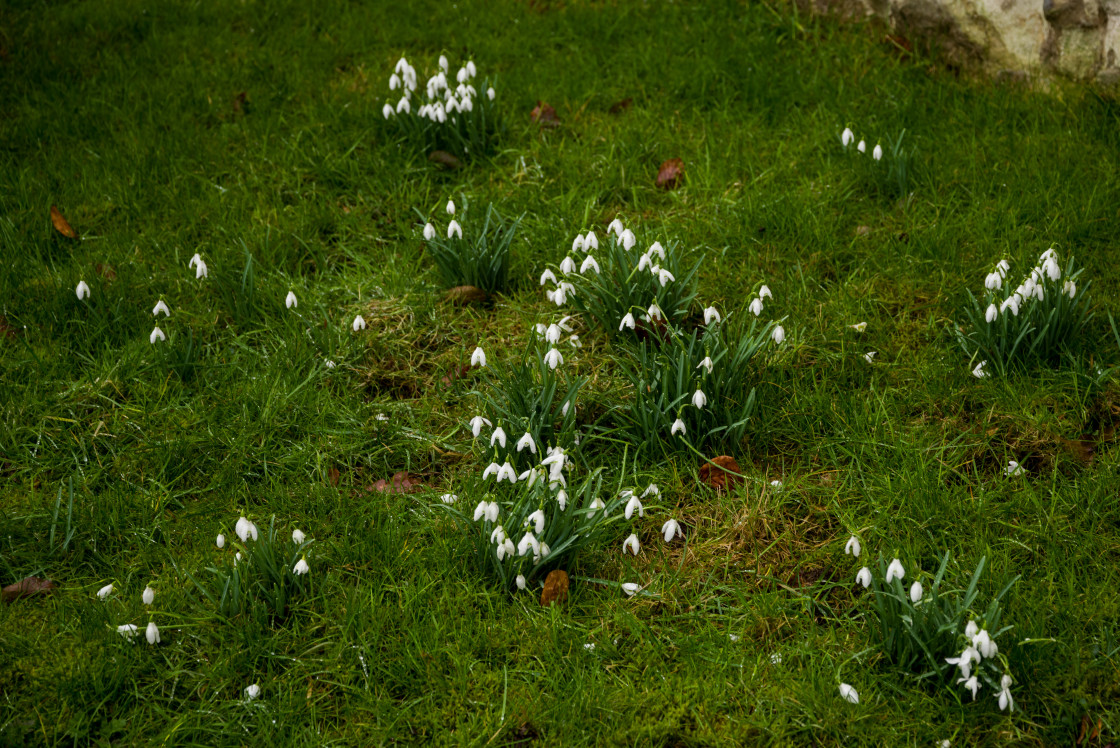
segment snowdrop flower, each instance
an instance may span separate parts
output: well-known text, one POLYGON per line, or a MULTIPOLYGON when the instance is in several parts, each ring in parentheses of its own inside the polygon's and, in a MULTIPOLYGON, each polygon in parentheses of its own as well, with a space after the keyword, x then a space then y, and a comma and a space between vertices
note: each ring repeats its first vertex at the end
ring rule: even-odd
POLYGON ((1017 316, 1019 312, 1019 308, 1022 298, 1018 293, 1014 293, 1002 302, 1000 306, 1000 311, 1002 312, 1009 308, 1011 309, 1014 316, 1017 316))
POLYGON ((298 306, 298 301, 296 296, 293 291, 289 291, 285 299, 285 304, 286 308, 291 309, 298 306))
MULTIPOLYGON (((500 466, 494 461, 487 466, 484 471, 482 477, 484 481, 491 475, 497 474, 500 470, 500 466)), ((477 509, 476 512, 477 515, 477 509)))
POLYGON ((495 502, 486 502, 484 501, 479 504, 474 513, 474 520, 477 521, 483 519, 492 523, 497 521, 499 516, 499 505, 495 502))
POLYGON ((663 288, 668 282, 675 280, 675 277, 668 269, 660 268, 657 273, 660 284, 663 288))
POLYGON ((503 428, 500 426, 493 431, 490 443, 490 446, 494 446, 495 442, 499 443, 502 448, 506 448, 507 440, 507 436, 503 428))
POLYGON ((988 373, 984 369, 987 360, 979 362, 975 368, 972 371, 973 376, 981 379, 987 377, 988 373))
POLYGON ((857 691, 850 685, 842 682, 839 686, 840 696, 850 703, 855 704, 859 704, 859 697, 857 691))
POLYGON ((565 489, 560 489, 556 495, 556 499, 561 511, 565 511, 567 503, 567 495, 565 489))
POLYGON ((627 596, 632 597, 641 589, 641 585, 636 583, 624 583, 620 586, 622 590, 627 596))
POLYGON ((953 658, 946 658, 946 662, 952 665, 957 665, 961 672, 962 680, 970 677, 971 667, 972 662, 981 663, 981 656, 978 651, 974 647, 970 645, 963 651, 959 657, 953 658))
POLYGON ((295 565, 293 568, 293 572, 298 575, 303 575, 307 574, 309 570, 309 566, 307 562, 305 557, 301 557, 299 561, 295 565))
POLYGON ((614 233, 620 238, 624 230, 623 224, 621 222, 617 217, 616 219, 612 220, 607 229, 608 233, 614 233))
POLYGON ((515 579, 515 583, 518 590, 524 590, 527 584, 526 579, 523 574, 519 574, 515 579))
POLYGON ((984 658, 994 658, 998 652, 998 646, 985 629, 978 632, 972 639, 972 644, 984 658))
POLYGON ((663 524, 661 529, 665 542, 671 542, 678 534, 683 534, 679 523, 674 519, 671 518, 663 524))
POLYGON ((1009 675, 1004 674, 1001 679, 1001 689, 997 695, 1000 709, 1002 712, 1005 708, 1009 711, 1014 711, 1014 701, 1010 692, 1010 687, 1012 680, 1009 675))
POLYGON ((841 135, 842 146, 846 148, 849 145, 854 141, 854 135, 850 128, 846 127, 843 131, 841 135))
POLYGON ((581 235, 577 235, 572 244, 572 251, 575 252, 579 251, 583 251, 585 246, 584 237, 581 235))
POLYGON ((1067 280, 1063 286, 1063 292, 1067 294, 1069 298, 1073 299, 1075 295, 1076 291, 1076 284, 1071 280, 1067 280))
POLYGON ((1056 251, 1051 247, 1042 253, 1039 258, 1040 262, 1044 262, 1050 259, 1056 259, 1056 251))
POLYGON ((166 341, 166 336, 164 332, 157 326, 152 330, 149 337, 150 343, 154 345, 157 341, 166 341))
POLYGON ((886 574, 885 583, 890 584, 895 578, 900 580, 905 576, 905 571, 899 559, 895 558, 891 562, 888 567, 886 574))
POLYGON ((483 425, 490 426, 492 425, 490 421, 482 416, 479 415, 472 418, 469 423, 472 429, 473 435, 476 439, 479 435, 483 425))
POLYGON ((763 304, 760 298, 754 298, 748 307, 750 312, 756 316, 759 316, 763 310, 763 304))
POLYGON ((584 645, 583 643, 583 648, 588 651, 594 651, 596 645, 593 643, 585 643, 584 645))
POLYGON ((653 267, 653 263, 648 253, 641 255, 639 259, 637 270, 640 271, 653 267))
POLYGON ((261 690, 258 684, 253 684, 243 689, 247 700, 253 700, 259 697, 261 690))
POLYGON ((666 259, 666 253, 662 245, 659 241, 655 241, 646 252, 649 257, 656 255, 663 261, 666 259))
POLYGON ((153 316, 157 316, 161 311, 165 317, 169 317, 170 315, 169 309, 165 302, 161 299, 159 299, 154 307, 152 311, 153 316))
POLYGON ((853 557, 858 558, 862 550, 860 542, 856 536, 852 535, 847 542, 845 549, 845 555, 851 554, 853 557))
POLYGON ((389 83, 390 90, 394 91, 400 88, 402 84, 402 81, 397 73, 393 73, 390 78, 389 83))
MULTIPOLYGON (((490 542, 494 544, 502 544, 507 536, 503 526, 499 525, 492 530, 490 537, 490 542)), ((476 511, 476 519, 479 515, 477 509, 476 511)), ((485 507, 485 502, 483 502, 481 506, 485 507)))
POLYGON ((423 230, 423 236, 425 240, 430 240, 434 239, 436 235, 436 231, 434 225, 429 222, 425 226, 423 230))
POLYGON ((777 344, 781 344, 785 339, 785 329, 780 325, 776 325, 772 333, 772 337, 773 341, 777 344))
POLYGON ((544 336, 545 340, 551 344, 559 343, 562 333, 561 328, 554 323, 548 326, 545 330, 544 336))
POLYGON ((543 285, 547 282, 557 283, 556 275, 553 273, 551 269, 546 269, 542 274, 540 278, 540 285, 543 285))
POLYGON ((449 64, 448 60, 446 56, 441 54, 438 60, 438 64, 441 70, 445 73, 449 70, 449 64))
POLYGON ((993 303, 989 305, 986 311, 985 318, 987 323, 992 323, 997 319, 999 311, 996 305, 993 303))
POLYGON ((1059 265, 1054 257, 1048 257, 1043 265, 1043 270, 1052 282, 1060 279, 1061 275, 1061 271, 1059 265))
POLYGON ((773 298, 771 291, 768 286, 764 284, 760 288, 758 297, 760 300, 764 298, 773 298))
POLYGON ((124 624, 117 627, 117 630, 120 635, 127 640, 133 640, 138 633, 138 627, 133 624, 124 624))
POLYGON ((367 328, 367 324, 365 320, 361 315, 357 315, 354 319, 352 323, 352 330, 355 332, 366 329, 367 328))
MULTIPOLYGON (((331 360, 327 360, 325 363, 326 368, 331 369, 335 368, 336 367, 336 363, 335 362, 331 360)), ((380 419, 380 418, 377 420, 388 420, 386 419, 380 419)))
POLYGON ((97 590, 97 597, 102 600, 106 599, 114 590, 114 584, 109 584, 97 590))
POLYGON ((678 417, 674 422, 671 427, 670 435, 672 436, 677 434, 678 432, 683 435, 686 433, 686 428, 684 423, 682 419, 678 417))
POLYGON ((246 542, 250 536, 255 542, 258 538, 258 529, 255 524, 250 521, 244 516, 240 517, 235 526, 235 531, 242 542, 246 542))
POLYGON ((1034 297, 1041 301, 1044 300, 1044 289, 1043 284, 1039 283, 1034 285, 1032 289, 1032 293, 1034 297))
POLYGON ((632 231, 625 229, 620 236, 620 238, 623 248, 628 251, 636 245, 636 238, 632 231))
POLYGON ((993 272, 986 275, 984 284, 986 289, 991 290, 997 290, 1001 287, 1003 279, 1001 275, 997 272, 993 272))
POLYGON ((512 484, 517 483, 517 473, 509 462, 507 461, 499 468, 496 480, 499 484, 504 477, 512 484))
POLYGON ((721 322, 721 317, 718 311, 715 307, 707 307, 704 311, 704 324, 706 325, 710 324, 713 320, 717 323, 721 322))
POLYGON ((589 509, 593 511, 605 509, 605 505, 600 497, 596 497, 589 506, 589 509))
POLYGON ((525 521, 527 526, 532 525, 534 533, 539 535, 543 532, 545 525, 545 515, 542 509, 538 509, 527 517, 525 521))
POLYGON ((499 561, 502 561, 507 556, 511 557, 515 555, 516 549, 511 539, 507 538, 500 544, 496 547, 496 556, 499 561))
POLYGON ((518 544, 516 553, 520 556, 525 556, 531 548, 535 554, 539 555, 540 546, 539 542, 535 537, 532 532, 526 532, 518 544))
POLYGON ((1009 460, 1008 465, 1003 471, 1006 476, 1015 476, 1024 474, 1025 471, 1020 464, 1013 460, 1009 460))
POLYGON ((659 320, 663 318, 663 314, 655 301, 650 306, 647 310, 647 314, 650 319, 659 320))
POLYGON ((571 256, 566 256, 561 262, 559 266, 560 271, 565 275, 569 275, 575 271, 575 264, 571 256))
POLYGON ((634 512, 637 511, 639 517, 644 517, 644 507, 639 498, 632 493, 626 505, 624 514, 626 519, 630 520, 634 512))
POLYGON ((204 261, 200 260, 196 268, 196 280, 208 277, 208 266, 204 261))
POLYGON ((493 87, 489 87, 486 93, 489 100, 494 101, 496 94, 495 90, 493 87))
POLYGON ((236 567, 238 562, 241 560, 242 556, 241 552, 236 552, 234 562, 234 566, 236 567))
POLYGON ((383 116, 386 120, 392 117, 394 113, 394 109, 390 103, 385 103, 382 109, 383 116))
POLYGON ((861 153, 866 153, 866 142, 861 139, 857 145, 857 150, 861 153))
POLYGON ((694 406, 699 409, 702 409, 707 402, 707 398, 704 392, 698 388, 692 397, 691 401, 694 406))
POLYGON ((470 362, 472 367, 486 367, 486 356, 482 348, 479 346, 473 351, 470 362))
POLYGON ((863 355, 865 360, 868 364, 872 364, 874 357, 878 354, 874 350, 863 355))
POLYGON ((582 348, 582 343, 580 340, 578 335, 570 335, 568 343, 574 348, 582 348))
POLYGON ((869 587, 872 581, 871 573, 868 567, 863 567, 857 573, 856 578, 856 582, 862 585, 865 589, 869 587))
POLYGON ((883 150, 881 145, 877 144, 874 148, 872 154, 875 161, 881 160, 883 154, 883 150))
POLYGON ((971 690, 974 702, 976 697, 978 689, 981 687, 976 676, 974 675, 966 679, 962 678, 957 681, 959 683, 964 683, 965 690, 971 690))
POLYGON ((403 112, 406 113, 410 113, 411 105, 409 100, 406 95, 400 99, 396 108, 396 112, 399 113, 403 112))
POLYGON ((189 269, 194 269, 198 264, 202 262, 201 254, 195 253, 189 261, 188 266, 189 269))
POLYGON ((453 236, 457 236, 460 239, 462 239, 462 231, 458 222, 454 219, 449 222, 447 233, 447 238, 450 240, 453 236))
POLYGON ((147 640, 150 645, 154 645, 160 643, 161 639, 159 629, 154 621, 150 621, 147 626, 145 634, 147 640))
POLYGON ((516 444, 516 451, 518 452, 527 447, 532 454, 536 454, 536 445, 530 433, 526 432, 516 444))
POLYGON ((593 269, 598 274, 600 274, 600 266, 592 255, 587 255, 581 264, 580 269, 580 274, 586 273, 589 269, 593 269))
POLYGON ((563 364, 564 360, 557 348, 551 348, 545 355, 544 360, 554 371, 559 365, 563 364))
POLYGON ((302 544, 305 542, 306 538, 305 534, 297 528, 293 530, 292 535, 292 542, 296 544, 302 544))
POLYGON ((624 555, 627 550, 630 550, 634 556, 638 555, 640 548, 639 540, 636 534, 633 533, 624 541, 623 548, 624 555))
POLYGON ((216 544, 219 549, 224 548, 225 542, 225 538, 223 534, 218 534, 216 540, 216 544))
POLYGON ((597 250, 599 247, 598 239, 593 231, 589 231, 584 238, 584 247, 585 251, 597 250))
POLYGON ((625 328, 628 328, 634 330, 636 326, 636 322, 632 313, 627 313, 622 319, 618 328, 620 332, 625 328))
POLYGON ((706 356, 697 366, 697 368, 704 368, 710 374, 713 368, 713 363, 710 356, 706 356))
POLYGON ((909 594, 911 602, 916 604, 921 600, 923 593, 923 588, 920 582, 915 581, 910 588, 909 594))
POLYGON ((451 493, 444 493, 440 498, 443 503, 450 505, 456 503, 458 499, 458 495, 451 493))
POLYGON ((151 589, 150 586, 146 586, 142 594, 142 601, 144 605, 150 606, 154 600, 154 590, 151 589))

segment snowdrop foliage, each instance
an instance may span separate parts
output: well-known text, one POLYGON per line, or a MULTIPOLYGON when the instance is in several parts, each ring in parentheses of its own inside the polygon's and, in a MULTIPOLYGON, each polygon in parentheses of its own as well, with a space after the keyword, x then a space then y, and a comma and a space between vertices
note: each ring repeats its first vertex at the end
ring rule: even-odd
MULTIPOLYGON (((488 205, 481 223, 470 217, 469 204, 464 200, 457 218, 450 218, 444 231, 438 230, 434 219, 425 223, 421 231, 426 245, 426 252, 434 261, 444 287, 472 286, 489 294, 505 291, 507 285, 509 251, 521 221, 520 217, 512 221, 506 220, 492 204, 488 205)), ((448 216, 456 212, 455 203, 449 200, 446 207, 448 216)))

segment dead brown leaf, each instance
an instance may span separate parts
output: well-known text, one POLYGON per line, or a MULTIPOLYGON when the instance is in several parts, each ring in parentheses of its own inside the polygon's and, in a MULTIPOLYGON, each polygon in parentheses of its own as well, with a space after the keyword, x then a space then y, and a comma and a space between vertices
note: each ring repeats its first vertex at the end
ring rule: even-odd
POLYGON ((462 168, 462 161, 454 155, 448 152, 441 150, 434 150, 429 155, 428 160, 437 165, 449 170, 456 170, 462 168))
POLYGON ((679 158, 674 158, 664 161, 659 168, 656 183, 657 187, 663 189, 673 189, 677 187, 684 173, 684 162, 679 158))
POLYGON ((337 487, 339 483, 341 475, 339 469, 336 467, 332 467, 328 472, 328 480, 332 486, 337 487))
POLYGON ((31 576, 3 588, 2 597, 3 602, 9 603, 19 598, 50 594, 58 588, 53 581, 31 576))
POLYGON ((613 115, 617 115, 622 113, 631 108, 633 101, 633 97, 627 97, 611 105, 608 111, 613 115))
POLYGON ((57 205, 52 204, 50 207, 50 212, 52 224, 56 231, 63 236, 69 239, 78 239, 79 237, 77 233, 62 214, 57 205))
POLYGON ((712 459, 710 463, 702 464, 699 471, 700 481, 718 490, 729 489, 744 481, 741 468, 732 456, 722 455, 712 459))
POLYGON ((410 477, 406 471, 398 471, 389 480, 381 479, 375 482, 372 487, 372 491, 394 494, 407 494, 414 493, 429 489, 420 480, 410 477))
POLYGON ((557 569, 550 572, 546 577, 540 600, 540 604, 544 607, 550 606, 554 603, 562 603, 566 600, 569 589, 569 578, 567 574, 564 570, 557 569))
POLYGON ((449 289, 445 295, 445 300, 457 306, 464 306, 479 303, 484 303, 488 297, 487 293, 483 289, 468 285, 458 286, 449 289))
POLYGON ((531 112, 531 121, 539 124, 543 127, 559 127, 560 121, 554 108, 548 104, 538 100, 537 105, 531 112))

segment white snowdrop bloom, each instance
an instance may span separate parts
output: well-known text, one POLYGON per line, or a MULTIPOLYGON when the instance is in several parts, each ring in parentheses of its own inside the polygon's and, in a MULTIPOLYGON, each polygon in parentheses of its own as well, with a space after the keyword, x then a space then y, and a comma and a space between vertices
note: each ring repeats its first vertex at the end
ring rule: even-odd
POLYGON ((526 556, 530 549, 539 556, 540 545, 538 540, 532 532, 526 532, 518 543, 517 548, 517 552, 518 556, 526 556))
POLYGON ((622 319, 618 328, 620 332, 625 328, 628 328, 634 330, 636 326, 636 321, 632 313, 627 313, 622 319))
POLYGON ((845 549, 845 555, 851 554, 853 557, 858 558, 861 552, 862 548, 859 540, 856 536, 852 535, 847 542, 845 549))
POLYGON ((208 277, 208 267, 205 262, 200 260, 196 268, 196 280, 208 277))
POLYGON ((717 323, 721 322, 721 317, 718 311, 715 307, 708 307, 704 309, 704 325, 710 324, 713 320, 717 323))
POLYGON ((1075 282, 1071 280, 1067 280, 1063 286, 1063 292, 1067 294, 1069 298, 1073 299, 1076 293, 1076 286, 1075 282))
POLYGON ((1003 471, 1006 476, 1016 476, 1024 474, 1025 471, 1020 464, 1013 460, 1009 460, 1007 466, 1003 471))
POLYGON ((501 561, 505 558, 514 556, 516 552, 516 548, 513 543, 512 540, 507 538, 503 543, 498 545, 496 549, 496 555, 498 560, 501 561))
POLYGON ((557 283, 556 277, 551 269, 546 269, 540 277, 540 283, 539 285, 543 286, 547 282, 557 283))
POLYGON ((361 315, 357 315, 354 319, 352 323, 352 330, 355 332, 366 329, 367 328, 367 324, 365 320, 361 315))
POLYGON ((166 336, 164 332, 157 326, 152 330, 149 337, 150 343, 154 345, 157 341, 166 341, 166 336))
POLYGON ((551 369, 555 370, 558 366, 563 364, 564 360, 559 350, 555 348, 551 348, 545 355, 544 359, 551 369))
POLYGON ((628 536, 623 545, 623 554, 628 550, 635 556, 639 555, 640 547, 639 539, 636 534, 633 533, 628 536))
POLYGON ((219 549, 224 548, 225 542, 225 538, 223 534, 218 534, 216 538, 216 544, 219 549))
POLYGON ((561 413, 562 417, 566 417, 570 406, 572 401, 565 401, 561 409, 561 413))
POLYGON ((1043 265, 1043 270, 1052 282, 1060 279, 1061 275, 1061 270, 1056 259, 1052 257, 1046 259, 1045 263, 1043 265))
POLYGON ((525 522, 527 526, 532 526, 533 532, 537 535, 543 534, 546 519, 543 509, 539 509, 527 516, 525 522))
POLYGON ((557 343, 561 338, 563 332, 559 326, 554 323, 545 328, 544 336, 543 336, 546 341, 551 344, 557 343))
POLYGON ((912 603, 916 604, 922 599, 923 591, 923 587, 919 581, 915 581, 911 586, 909 593, 910 599, 912 603))
POLYGON ((622 222, 617 218, 610 222, 607 229, 608 233, 615 233, 617 237, 620 237, 624 230, 622 222))
POLYGON ((984 368, 986 365, 987 361, 982 361, 977 364, 972 371, 973 376, 977 378, 984 378, 988 376, 988 374, 984 368))
POLYGON ((154 591, 150 586, 146 586, 141 595, 143 604, 149 606, 153 603, 154 599, 154 591))
POLYGON ((487 504, 485 509, 484 518, 487 521, 494 523, 498 521, 500 507, 496 501, 492 501, 487 504))
POLYGON ((525 590, 527 585, 526 579, 523 574, 518 574, 515 580, 515 584, 518 590, 525 590))
POLYGON ((751 302, 748 308, 750 312, 756 316, 759 316, 763 310, 763 301, 759 298, 754 298, 751 302))
POLYGON ((652 269, 653 265, 652 261, 648 254, 642 254, 639 259, 637 270, 642 271, 648 268, 652 269))
POLYGON ((848 326, 857 332, 862 333, 866 331, 867 327, 867 321, 862 322, 850 325, 848 326))
POLYGON ((998 653, 998 646, 985 629, 979 631, 972 639, 972 643, 983 658, 994 658, 998 653))
POLYGON ((998 316, 999 311, 996 305, 992 302, 987 309, 985 315, 986 322, 990 324, 996 320, 998 316))
POLYGON ((599 243, 596 235, 593 231, 589 231, 584 238, 584 247, 585 251, 597 250, 599 247, 599 243))
POLYGON ((647 311, 649 318, 655 320, 659 320, 663 319, 663 314, 661 309, 660 309, 655 300, 655 302, 651 304, 647 311))
POLYGON ((469 77, 475 77, 477 73, 475 64, 470 59, 466 64, 466 68, 469 77))
POLYGON ((1014 701, 1010 692, 1010 687, 1012 680, 1009 675, 1005 674, 1001 677, 1001 689, 996 696, 998 700, 1001 712, 1006 709, 1009 711, 1014 711, 1014 701))
POLYGON ((600 274, 600 267, 593 255, 587 255, 581 264, 580 269, 580 274, 586 273, 589 269, 593 269, 596 274, 600 274))
MULTIPOLYGON (((499 544, 503 543, 507 536, 503 526, 497 525, 490 534, 490 542, 493 544, 499 544)), ((477 521, 480 516, 482 516, 476 508, 475 521, 477 521)), ((486 502, 482 502, 481 506, 485 507, 486 502)))
POLYGON ((575 263, 571 256, 566 256, 561 262, 559 266, 560 271, 565 275, 568 275, 574 272, 576 268, 575 263))
POLYGON ((857 150, 861 153, 866 153, 866 142, 861 139, 857 145, 857 150))
POLYGON ((569 338, 569 344, 574 348, 582 348, 582 343, 577 335, 572 334, 569 338))
POLYGON ((448 225, 447 234, 447 238, 450 239, 454 236, 462 240, 462 230, 459 223, 456 220, 452 219, 448 225))
POLYGON ((963 683, 966 690, 971 690, 973 701, 976 699, 977 692, 981 686, 976 676, 974 675, 966 679, 962 678, 957 681, 958 684, 963 683))
POLYGON ((775 493, 782 491, 783 485, 782 481, 778 480, 773 480, 769 483, 771 487, 775 493))
POLYGON ((456 207, 453 201, 449 199, 446 205, 446 212, 450 215, 455 215, 456 207))
POLYGON ((389 103, 385 103, 382 109, 383 116, 386 120, 390 118, 394 115, 394 110, 393 106, 389 103))
POLYGON ((784 342, 786 336, 784 328, 780 325, 776 325, 772 333, 772 339, 776 344, 780 344, 784 342))
POLYGON ((573 329, 570 323, 571 317, 572 316, 568 315, 559 320, 556 324, 562 330, 566 332, 571 333, 573 329))
POLYGON ((449 71, 449 63, 448 59, 445 55, 441 54, 438 59, 438 65, 441 70, 445 73, 449 71))
POLYGON ((875 161, 881 160, 883 154, 883 150, 881 145, 877 144, 874 148, 872 154, 875 161))
POLYGON ((406 95, 400 99, 396 108, 396 113, 410 113, 411 105, 408 97, 406 95))
POLYGON ((165 317, 169 317, 170 313, 169 309, 165 302, 161 299, 159 299, 154 307, 152 311, 153 316, 157 316, 161 311, 165 317))
POLYGON ((622 232, 621 241, 623 248, 628 251, 636 245, 636 238, 632 231, 627 229, 622 232))
POLYGON ((672 436, 677 434, 678 432, 683 436, 686 432, 686 428, 684 423, 682 419, 678 417, 674 422, 671 427, 670 435, 672 436))
POLYGON ((1056 259, 1057 255, 1055 250, 1051 247, 1046 250, 1040 255, 1039 260, 1040 262, 1044 262, 1049 259, 1056 259))
POLYGON ((997 272, 993 272, 986 275, 984 284, 986 289, 991 290, 998 290, 1002 287, 1003 277, 997 272))
POLYGON ((293 530, 292 535, 292 542, 298 545, 304 543, 306 539, 305 533, 301 530, 297 528, 293 530))
POLYGON ((649 248, 646 254, 652 258, 655 254, 663 262, 666 258, 666 253, 663 246, 659 241, 655 241, 649 248))
POLYGON ((707 356, 698 364, 696 368, 703 368, 710 374, 713 369, 713 363, 711 357, 707 356))
POLYGON ((309 572, 309 565, 305 557, 301 557, 299 561, 294 565, 293 570, 294 574, 302 576, 309 572))
MULTIPOLYGON (((477 504, 473 514, 473 521, 479 521, 483 519, 487 516, 488 504, 484 499, 477 504)), ((500 526, 493 531, 496 533, 502 529, 500 526)), ((491 536, 491 541, 494 542, 495 536, 493 532, 491 536)))
POLYGON ((108 584, 99 589, 96 594, 99 599, 104 600, 113 592, 114 588, 114 584, 108 584))
POLYGON ((483 425, 490 426, 492 425, 489 420, 480 415, 477 415, 470 420, 469 424, 471 427, 473 435, 476 439, 479 435, 483 425))
POLYGON ((639 517, 644 517, 644 506, 638 497, 631 494, 630 498, 625 507, 624 515, 627 520, 631 519, 634 512, 637 511, 639 517))
POLYGON ((436 230, 433 224, 429 222, 425 224, 423 231, 423 236, 425 240, 431 240, 435 238, 436 234, 436 230))
POLYGON ((642 586, 636 583, 623 583, 621 586, 622 591, 629 597, 633 597, 637 592, 641 590, 642 586))
POLYGON ((596 645, 593 643, 584 643, 583 648, 588 651, 594 651, 596 645))
POLYGON ((451 493, 446 493, 442 495, 441 494, 440 499, 442 503, 450 505, 455 504, 458 500, 458 495, 451 493))
MULTIPOLYGON (((336 367, 336 363, 335 362, 331 360, 327 360, 325 363, 326 368, 331 369, 335 368, 336 367)), ((378 419, 381 420, 388 420, 386 419, 378 419)))
POLYGON ((486 356, 483 349, 478 345, 472 353, 470 362, 472 367, 486 367, 486 356))
POLYGON ((888 566, 885 579, 885 583, 890 584, 895 578, 900 580, 905 576, 905 571, 903 566, 898 558, 894 558, 888 566))
POLYGON ((605 504, 600 497, 596 497, 589 506, 589 509, 594 511, 597 510, 601 510, 605 509, 605 504))
POLYGON ((466 82, 469 78, 469 73, 466 67, 461 67, 456 76, 457 82, 462 83, 466 82))
POLYGON ((135 639, 139 632, 138 627, 133 624, 124 624, 117 627, 117 631, 124 639, 131 641, 135 639))
POLYGON ((960 656, 953 658, 946 658, 947 663, 958 666, 961 672, 962 681, 970 677, 972 663, 980 663, 982 659, 981 655, 974 647, 970 645, 963 650, 960 656))
POLYGON ((530 453, 535 454, 537 450, 536 445, 530 433, 526 432, 516 444, 516 451, 519 452, 525 448, 529 449, 530 453))
POLYGON ((150 645, 154 645, 160 643, 161 639, 159 629, 154 621, 150 621, 147 626, 145 634, 147 640, 150 645))
POLYGON ((390 78, 389 83, 390 90, 394 91, 402 87, 402 83, 401 79, 397 73, 393 73, 390 78))
POLYGON ((764 298, 773 298, 772 293, 768 286, 764 284, 761 287, 759 291, 758 297, 760 300, 764 298))
POLYGON ((859 696, 855 688, 850 685, 842 682, 839 686, 840 696, 850 703, 855 704, 859 704, 859 696))
POLYGON ((662 287, 666 286, 668 282, 675 280, 675 276, 667 269, 662 268, 658 270, 657 274, 660 284, 662 287))
POLYGON ((674 519, 671 518, 663 524, 661 529, 663 536, 665 542, 671 542, 677 535, 682 534, 680 524, 674 519))
POLYGON ((296 296, 293 291, 289 291, 285 298, 285 305, 287 309, 298 307, 298 301, 296 296))
POLYGON ((872 581, 871 573, 868 567, 862 567, 856 575, 856 582, 862 585, 865 589, 869 587, 872 581))
POLYGON ((200 253, 195 253, 189 261, 188 266, 189 269, 194 269, 202 260, 200 253))
POLYGON ((246 542, 251 537, 255 542, 258 538, 258 529, 255 524, 250 521, 246 518, 241 516, 235 525, 235 532, 242 542, 246 542))
POLYGON ((500 426, 493 431, 490 442, 492 448, 496 441, 502 449, 506 448, 507 442, 507 436, 503 428, 500 426))
POLYGON ((516 484, 517 480, 517 474, 511 464, 507 461, 500 467, 497 475, 496 482, 499 483, 505 478, 512 484, 516 484))
POLYGON ((650 495, 656 496, 660 496, 660 490, 657 484, 650 484, 647 488, 641 495, 642 499, 650 495))
POLYGON ((244 691, 247 700, 253 700, 259 697, 261 690, 260 686, 256 684, 252 684, 245 688, 244 691))
POLYGON ((707 404, 707 397, 703 391, 698 388, 694 393, 691 400, 692 403, 696 408, 701 409, 707 404))
POLYGON ((873 363, 873 359, 878 353, 874 351, 864 354, 864 358, 868 364, 873 363))
POLYGON ((489 87, 486 93, 489 100, 494 101, 496 94, 495 90, 493 87, 489 87))
POLYGON ((849 145, 854 141, 854 135, 851 129, 846 127, 841 134, 842 146, 846 148, 849 145))
POLYGON ((572 251, 575 252, 583 251, 585 246, 584 239, 583 235, 577 235, 572 243, 572 251))
POLYGON ((1011 309, 1014 316, 1018 316, 1020 305, 1022 298, 1018 293, 1014 293, 1002 302, 1000 306, 1000 311, 1002 312, 1009 308, 1011 309))

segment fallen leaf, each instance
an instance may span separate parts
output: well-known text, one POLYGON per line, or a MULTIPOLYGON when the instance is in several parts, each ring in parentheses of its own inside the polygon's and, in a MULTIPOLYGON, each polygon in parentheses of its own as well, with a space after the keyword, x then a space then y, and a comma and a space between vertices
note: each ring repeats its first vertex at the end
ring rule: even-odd
POLYGON ((117 275, 114 269, 110 265, 102 263, 96 263, 95 268, 97 273, 108 281, 112 281, 116 279, 117 275))
POLYGON ((629 109, 633 103, 633 97, 627 97, 611 105, 608 111, 610 114, 615 115, 619 114, 629 109))
POLYGON ((741 468, 732 456, 723 455, 714 458, 708 463, 701 465, 699 472, 699 476, 702 482, 718 490, 731 488, 744 481, 741 468))
POLYGON ((2 588, 2 602, 9 603, 19 598, 32 596, 49 594, 57 589, 57 585, 52 581, 32 576, 2 588))
POLYGON ((70 239, 78 239, 79 237, 77 233, 62 214, 57 206, 53 204, 50 207, 51 221, 56 231, 63 236, 70 239))
POLYGON ((340 479, 340 472, 337 467, 332 467, 328 472, 328 479, 331 485, 336 487, 339 483, 340 479))
POLYGON ((487 293, 481 289, 474 286, 467 285, 452 287, 445 295, 445 300, 457 306, 463 306, 485 302, 487 298, 487 293))
POLYGON ((659 168, 656 183, 656 187, 664 189, 673 189, 677 187, 683 175, 684 169, 684 162, 679 158, 674 158, 664 161, 659 168))
POLYGON ((543 127, 559 127, 560 121, 554 108, 548 104, 538 100, 537 105, 531 112, 531 122, 538 123, 543 127))
POLYGON ((449 170, 456 170, 462 168, 462 163, 460 159, 451 153, 441 150, 434 150, 429 155, 428 160, 449 170))
POLYGON ((547 576, 545 580, 540 602, 542 606, 547 607, 554 603, 562 603, 566 600, 569 589, 569 578, 566 572, 559 569, 550 572, 547 576))
POLYGON ((406 471, 399 471, 392 476, 389 480, 381 479, 374 483, 371 489, 374 491, 393 494, 406 494, 420 492, 428 488, 418 480, 411 478, 406 471))
POLYGON ((855 232, 856 236, 864 236, 870 233, 870 227, 866 225, 860 225, 856 227, 855 232))
POLYGON ((448 387, 460 378, 464 376, 473 368, 468 362, 467 364, 458 365, 451 368, 440 380, 445 387, 448 387))

